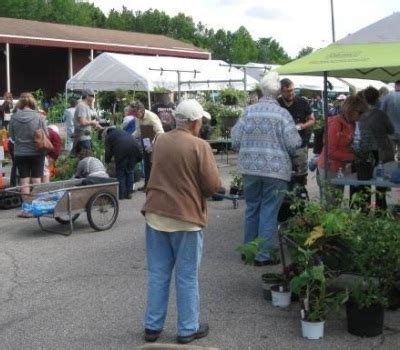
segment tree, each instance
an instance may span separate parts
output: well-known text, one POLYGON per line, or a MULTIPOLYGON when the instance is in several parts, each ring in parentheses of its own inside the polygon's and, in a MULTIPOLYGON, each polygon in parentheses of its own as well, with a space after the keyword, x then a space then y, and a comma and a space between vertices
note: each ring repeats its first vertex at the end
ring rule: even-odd
POLYGON ((212 53, 213 60, 214 59, 224 60, 230 62, 230 55, 232 38, 232 34, 230 31, 226 32, 220 28, 215 34, 214 34, 213 30, 209 32, 209 44, 208 48, 212 53))
POLYGON ((269 37, 267 38, 260 38, 256 43, 258 50, 258 55, 257 62, 263 63, 276 64, 284 64, 288 63, 291 59, 285 51, 274 38, 269 37))
POLYGON ((156 34, 162 34, 167 35, 169 31, 170 23, 170 18, 165 12, 157 10, 150 9, 144 12, 137 11, 135 15, 134 22, 134 26, 133 30, 141 32, 156 34))
POLYGON ((247 29, 242 25, 237 31, 233 33, 232 37, 232 41, 230 53, 230 62, 232 62, 240 64, 244 64, 253 61, 257 60, 258 52, 257 46, 255 44, 250 34, 247 29))
POLYGON ((306 47, 301 49, 296 57, 297 59, 305 56, 313 52, 314 49, 312 47, 308 46, 306 47))
POLYGON ((190 41, 194 39, 195 30, 195 26, 192 18, 183 14, 184 13, 180 13, 176 16, 172 17, 170 21, 169 32, 169 36, 178 39, 190 41))
POLYGON ((128 10, 124 5, 121 12, 119 12, 113 9, 110 11, 108 17, 106 21, 106 27, 112 29, 123 30, 128 31, 132 31, 134 27, 135 18, 134 15, 131 10, 128 10))

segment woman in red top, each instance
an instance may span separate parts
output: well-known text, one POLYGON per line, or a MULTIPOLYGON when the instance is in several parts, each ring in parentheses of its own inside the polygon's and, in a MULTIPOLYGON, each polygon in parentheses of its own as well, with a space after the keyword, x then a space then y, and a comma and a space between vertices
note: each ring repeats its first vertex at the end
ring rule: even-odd
MULTIPOLYGON (((362 114, 367 111, 368 107, 364 99, 357 96, 350 96, 345 100, 340 113, 336 116, 330 118, 328 122, 328 144, 327 157, 328 159, 327 174, 328 179, 336 177, 337 173, 340 168, 344 171, 351 164, 354 159, 354 154, 352 149, 352 145, 355 128, 355 122, 359 120, 362 114)), ((325 179, 325 148, 325 144, 318 160, 318 167, 320 179, 321 192, 328 204, 337 204, 341 199, 339 195, 327 196, 323 183, 325 179)), ((343 193, 343 186, 334 186, 343 193)))

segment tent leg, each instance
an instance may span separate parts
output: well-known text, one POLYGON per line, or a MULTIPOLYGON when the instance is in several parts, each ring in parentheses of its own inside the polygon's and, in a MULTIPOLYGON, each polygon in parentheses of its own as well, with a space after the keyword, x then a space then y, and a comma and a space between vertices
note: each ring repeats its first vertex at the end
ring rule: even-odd
POLYGON ((323 94, 324 108, 324 118, 325 116, 324 125, 324 157, 325 161, 324 168, 324 178, 323 180, 326 184, 328 177, 328 168, 329 163, 328 158, 328 110, 329 112, 328 103, 328 74, 325 70, 324 75, 324 90, 323 94))
POLYGON ((149 90, 147 91, 148 101, 148 107, 150 111, 151 108, 151 95, 149 90))

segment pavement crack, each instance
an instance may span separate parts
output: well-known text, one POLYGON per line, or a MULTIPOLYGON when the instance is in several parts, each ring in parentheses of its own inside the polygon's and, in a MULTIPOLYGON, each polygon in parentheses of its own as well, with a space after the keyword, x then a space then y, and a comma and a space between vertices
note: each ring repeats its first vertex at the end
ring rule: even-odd
POLYGON ((14 299, 14 294, 17 288, 23 286, 19 281, 19 273, 20 269, 18 265, 17 260, 11 252, 5 251, 3 253, 7 260, 5 264, 3 264, 5 276, 2 276, 3 285, 5 286, 4 296, 3 297, 0 289, 0 298, 3 299, 0 303, 7 303, 14 299), (9 275, 7 275, 7 271, 10 271, 9 275))

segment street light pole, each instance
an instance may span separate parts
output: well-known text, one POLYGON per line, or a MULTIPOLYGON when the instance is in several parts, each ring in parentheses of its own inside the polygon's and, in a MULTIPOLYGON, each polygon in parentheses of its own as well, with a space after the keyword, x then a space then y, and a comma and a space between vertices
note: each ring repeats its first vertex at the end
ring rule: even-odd
POLYGON ((331 8, 331 18, 332 34, 332 42, 335 42, 335 29, 334 12, 334 7, 333 0, 330 0, 331 8))

